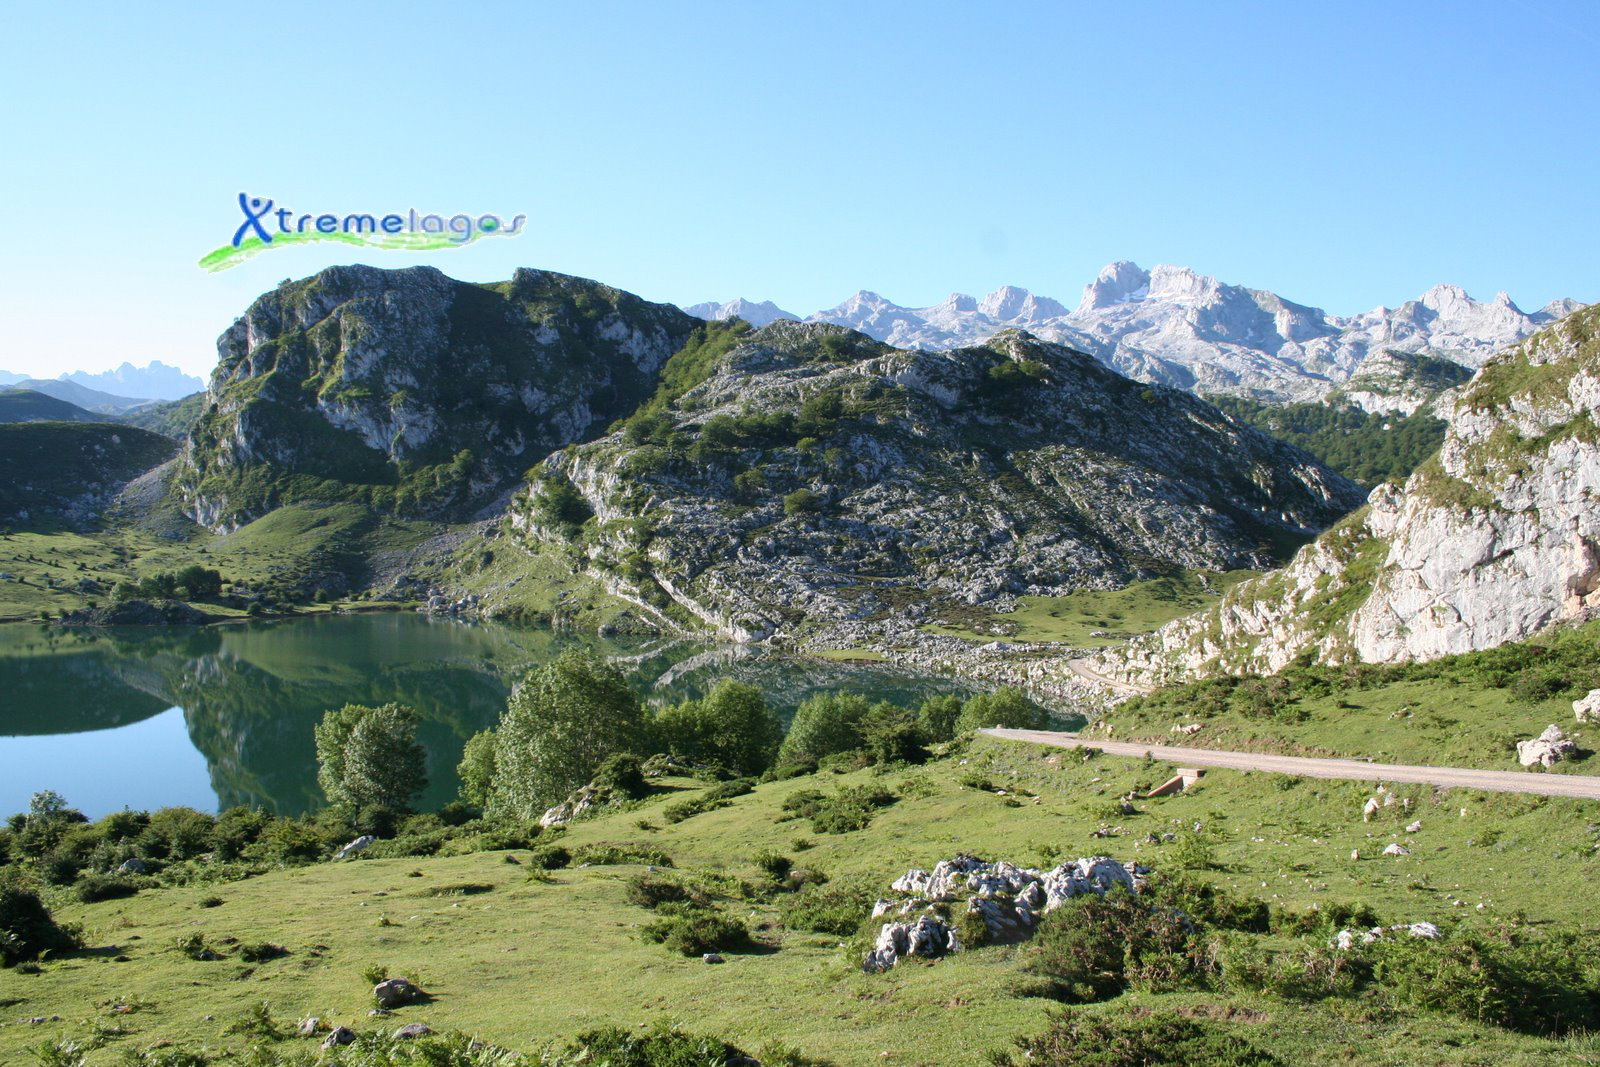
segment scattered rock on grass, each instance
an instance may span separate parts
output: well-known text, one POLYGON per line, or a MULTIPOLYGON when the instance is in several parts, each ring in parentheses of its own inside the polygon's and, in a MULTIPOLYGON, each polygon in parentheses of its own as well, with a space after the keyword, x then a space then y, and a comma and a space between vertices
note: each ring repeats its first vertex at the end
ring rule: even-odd
POLYGON ((1565 736, 1558 725, 1552 723, 1537 738, 1517 742, 1517 751, 1520 764, 1525 767, 1538 764, 1547 768, 1562 760, 1569 759, 1576 750, 1576 744, 1565 736))
POLYGON ((392 978, 379 983, 374 987, 373 994, 380 1008, 390 1009, 410 1003, 419 997, 422 991, 412 983, 403 978, 392 978))

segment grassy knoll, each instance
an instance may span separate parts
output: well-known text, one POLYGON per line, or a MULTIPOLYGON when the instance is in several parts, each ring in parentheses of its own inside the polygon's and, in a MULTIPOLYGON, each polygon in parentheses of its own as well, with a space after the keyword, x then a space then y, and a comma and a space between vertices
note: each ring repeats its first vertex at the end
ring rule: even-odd
POLYGON ((1014 612, 1000 613, 978 608, 947 607, 939 621, 923 628, 929 633, 987 642, 998 637, 1019 641, 1059 642, 1082 648, 1118 645, 1132 635, 1153 631, 1166 623, 1204 607, 1218 599, 1229 587, 1255 574, 1249 571, 1233 571, 1225 573, 1191 572, 1144 581, 1113 591, 1086 590, 1060 597, 1027 596, 1018 598, 1014 612))
MULTIPOLYGON (((771 850, 830 876, 829 886, 880 888, 903 871, 961 851, 1037 864, 1101 852, 1198 877, 1265 900, 1281 915, 1360 901, 1389 923, 1431 920, 1445 928, 1595 923, 1592 901, 1576 890, 1600 874, 1592 804, 1402 786, 1401 802, 1362 822, 1366 785, 1214 771, 1189 793, 1120 810, 1119 795, 1166 778, 1167 766, 985 740, 924 767, 813 776, 762 785, 722 806, 672 823, 663 810, 702 785, 682 779, 638 808, 576 823, 559 843, 576 854, 585 845, 619 841, 665 851, 682 875, 723 885, 728 913, 749 922, 755 941, 714 967, 643 940, 640 929, 655 916, 626 897, 638 865, 592 865, 530 877, 530 850, 319 864, 224 884, 146 890, 133 897, 85 905, 52 895, 58 918, 84 924, 89 952, 43 963, 41 974, 0 972, 0 1062, 24 1062, 40 1042, 103 1031, 89 1064, 114 1063, 123 1051, 165 1041, 237 1054, 247 1039, 225 1031, 263 1001, 281 1022, 315 1014, 362 1031, 420 1020, 528 1051, 606 1023, 632 1028, 666 1018, 754 1050, 775 1039, 835 1063, 970 1063, 1043 1028, 1054 1004, 1024 979, 1029 945, 986 947, 872 976, 859 973, 860 941, 783 925, 789 893, 742 892, 765 878, 756 855, 771 850), (861 830, 830 835, 783 814, 783 801, 804 789, 881 785, 899 794, 861 830), (416 973, 434 1000, 372 1020, 368 967, 416 973), (246 964, 229 940, 281 944, 287 956, 246 964), (221 949, 223 960, 191 960, 173 946, 192 933, 221 949), (1389 842, 1405 841, 1410 856, 1380 857, 1389 842)), ((1461 1017, 1406 1008, 1384 994, 1311 1000, 1222 990, 1127 994, 1073 1011, 1085 1019, 1172 1010, 1270 1050, 1290 1064, 1560 1064, 1600 1062, 1600 1043, 1582 1036, 1536 1037, 1461 1017)), ((1266 949, 1326 944, 1328 929, 1304 938, 1262 934, 1266 949)), ((277 1048, 310 1050, 313 1042, 285 1039, 277 1048)))
POLYGON ((1600 685, 1600 624, 1588 624, 1492 650, 1449 657, 1423 664, 1337 668, 1293 666, 1270 678, 1222 678, 1168 688, 1115 707, 1107 718, 1119 740, 1158 740, 1170 744, 1312 756, 1364 756, 1383 762, 1517 769, 1515 741, 1537 736, 1551 722, 1579 740, 1578 758, 1555 765, 1556 771, 1596 774, 1594 730, 1575 723, 1570 703, 1600 685), (1203 724, 1197 733, 1173 736, 1173 725, 1203 724))

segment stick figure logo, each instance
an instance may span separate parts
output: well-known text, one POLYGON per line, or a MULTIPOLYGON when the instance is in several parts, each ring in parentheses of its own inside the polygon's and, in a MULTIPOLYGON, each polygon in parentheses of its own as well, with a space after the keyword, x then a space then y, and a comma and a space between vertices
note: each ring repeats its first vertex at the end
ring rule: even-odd
POLYGON ((239 226, 232 240, 233 247, 239 247, 244 239, 247 231, 252 228, 264 243, 271 243, 273 238, 261 224, 260 219, 273 208, 273 200, 264 200, 258 197, 249 197, 242 191, 238 198, 240 206, 246 217, 246 221, 239 226))

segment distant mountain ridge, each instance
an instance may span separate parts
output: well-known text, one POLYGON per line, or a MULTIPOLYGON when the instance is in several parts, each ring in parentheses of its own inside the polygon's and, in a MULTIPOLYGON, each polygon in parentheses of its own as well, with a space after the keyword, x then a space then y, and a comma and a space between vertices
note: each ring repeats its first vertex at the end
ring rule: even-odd
MULTIPOLYGON (((1457 286, 1439 285, 1395 308, 1382 307, 1354 316, 1336 316, 1265 291, 1227 284, 1181 266, 1159 265, 1149 271, 1125 260, 1108 265, 1086 286, 1075 308, 1015 286, 1004 286, 980 299, 957 293, 929 307, 902 307, 871 291, 860 291, 835 307, 806 315, 805 320, 843 325, 900 348, 948 349, 975 344, 1005 329, 1020 329, 1089 353, 1130 377, 1202 393, 1232 393, 1279 401, 1320 398, 1351 378, 1369 356, 1392 352, 1443 358, 1470 367, 1481 366, 1493 353, 1586 305, 1570 299, 1557 300, 1534 312, 1524 312, 1502 291, 1491 302, 1478 302, 1457 286)), ((742 300, 697 304, 685 310, 708 320, 741 317, 752 310, 766 317, 753 325, 793 316, 771 304, 742 300)))
POLYGON ((129 410, 151 400, 175 400, 204 390, 205 382, 200 378, 186 374, 178 368, 153 360, 142 368, 125 361, 117 369, 96 373, 77 371, 62 374, 56 379, 39 379, 0 369, 0 387, 28 388, 103 413, 129 410))

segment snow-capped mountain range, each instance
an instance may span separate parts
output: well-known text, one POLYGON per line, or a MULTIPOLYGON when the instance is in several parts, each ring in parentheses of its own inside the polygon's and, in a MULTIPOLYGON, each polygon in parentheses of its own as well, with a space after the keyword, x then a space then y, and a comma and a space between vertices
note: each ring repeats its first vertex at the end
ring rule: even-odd
MULTIPOLYGON (((1003 329, 1015 328, 1086 351, 1131 377, 1206 393, 1237 393, 1279 400, 1319 398, 1349 378, 1368 355, 1388 351, 1425 354, 1476 367, 1498 350, 1585 305, 1569 299, 1558 300, 1533 313, 1522 312, 1503 291, 1490 302, 1478 302, 1457 286, 1440 285, 1396 308, 1381 307, 1355 316, 1336 316, 1265 291, 1226 284, 1185 267, 1159 265, 1148 271, 1127 261, 1110 264, 1085 288, 1076 308, 1014 286, 1001 287, 981 299, 958 293, 931 307, 907 308, 863 290, 835 307, 805 317, 852 328, 897 347, 937 349, 973 344, 1003 329)), ((738 299, 725 304, 701 303, 684 309, 707 320, 742 317, 758 327, 779 318, 801 318, 770 303, 738 299)))

